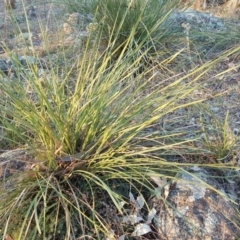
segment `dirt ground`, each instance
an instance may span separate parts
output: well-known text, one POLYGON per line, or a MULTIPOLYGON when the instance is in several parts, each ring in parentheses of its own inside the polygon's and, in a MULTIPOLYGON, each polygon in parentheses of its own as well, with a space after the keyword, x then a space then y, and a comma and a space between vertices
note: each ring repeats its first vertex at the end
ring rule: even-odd
MULTIPOLYGON (((53 45, 56 44, 57 38, 55 33, 62 29, 62 22, 64 18, 61 19, 62 11, 60 7, 48 1, 44 0, 24 0, 23 2, 20 0, 17 1, 14 9, 10 11, 3 7, 0 8, 0 36, 1 42, 4 42, 4 47, 7 46, 10 50, 20 53, 18 54, 24 53, 24 47, 29 46, 37 50, 43 48, 43 38, 47 38, 51 41, 53 45)), ((0 5, 4 6, 4 0, 0 0, 0 5)), ((0 57, 4 57, 4 51, 1 51, 1 45, 0 50, 3 55, 0 55, 0 57)))

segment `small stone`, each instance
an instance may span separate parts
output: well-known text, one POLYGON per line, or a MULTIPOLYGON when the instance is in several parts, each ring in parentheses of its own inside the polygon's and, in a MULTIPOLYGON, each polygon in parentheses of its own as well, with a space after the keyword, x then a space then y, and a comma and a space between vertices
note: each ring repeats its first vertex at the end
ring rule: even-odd
POLYGON ((4 72, 8 70, 8 68, 6 60, 1 59, 0 62, 0 70, 4 72))
POLYGON ((211 110, 216 113, 220 111, 220 108, 218 107, 210 107, 211 110))
POLYGON ((30 56, 20 56, 19 59, 20 63, 23 65, 33 64, 36 63, 36 59, 34 57, 30 56))
POLYGON ((65 33, 65 34, 69 34, 73 32, 74 28, 75 27, 76 27, 79 22, 80 17, 79 13, 72 13, 68 18, 66 22, 63 25, 63 29, 65 33))
POLYGON ((233 131, 234 135, 237 135, 235 136, 239 135, 239 129, 238 128, 234 128, 233 131))
POLYGON ((96 31, 98 26, 98 23, 89 23, 86 28, 87 31, 89 32, 96 31))
POLYGON ((34 18, 38 15, 36 15, 36 11, 34 6, 29 6, 27 10, 27 14, 28 18, 31 18, 29 19, 34 18))
POLYGON ((78 24, 80 15, 78 14, 80 13, 72 13, 69 17, 67 21, 69 23, 74 25, 78 24))
POLYGON ((23 32, 25 33, 22 33, 18 35, 18 39, 20 40, 24 39, 22 40, 30 40, 28 39, 32 38, 32 33, 27 32, 23 32))
POLYGON ((12 71, 13 66, 11 61, 7 59, 0 59, 0 71, 4 73, 5 75, 9 75, 12 71))
POLYGON ((72 32, 72 28, 70 24, 66 22, 66 23, 63 24, 63 30, 65 34, 70 34, 72 32))

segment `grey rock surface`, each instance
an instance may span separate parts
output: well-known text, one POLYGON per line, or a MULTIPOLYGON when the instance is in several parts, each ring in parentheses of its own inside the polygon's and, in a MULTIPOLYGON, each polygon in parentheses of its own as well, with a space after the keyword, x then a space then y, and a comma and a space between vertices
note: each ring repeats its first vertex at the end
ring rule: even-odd
POLYGON ((226 25, 224 20, 220 18, 211 15, 207 13, 204 13, 196 11, 192 9, 188 9, 184 11, 173 11, 170 15, 168 20, 173 26, 177 27, 182 25, 182 23, 186 23, 190 24, 191 28, 192 29, 196 29, 199 31, 209 31, 220 32, 226 30, 226 25))
POLYGON ((178 240, 200 240, 204 239, 215 240, 230 240, 236 239, 237 236, 240 236, 240 230, 233 224, 237 222, 236 217, 235 205, 224 197, 225 194, 218 183, 214 178, 209 177, 210 175, 206 170, 199 168, 193 170, 189 173, 183 172, 178 175, 179 180, 175 181, 172 185, 165 203, 159 198, 153 199, 152 205, 158 212, 154 220, 154 225, 156 228, 159 235, 159 239, 178 240), (214 187, 218 189, 223 194, 220 194, 210 188, 214 187), (206 182, 209 186, 202 183, 206 182))

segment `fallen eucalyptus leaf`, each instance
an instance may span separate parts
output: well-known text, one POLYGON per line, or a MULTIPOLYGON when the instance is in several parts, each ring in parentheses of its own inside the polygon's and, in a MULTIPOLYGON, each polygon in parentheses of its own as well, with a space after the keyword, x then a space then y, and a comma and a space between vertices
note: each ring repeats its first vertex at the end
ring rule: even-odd
POLYGON ((132 202, 135 206, 136 201, 132 193, 130 192, 129 191, 130 202, 132 202))
POLYGON ((141 223, 139 224, 135 227, 134 233, 133 231, 132 236, 141 236, 148 233, 149 232, 151 232, 151 230, 150 226, 146 224, 141 223))
POLYGON ((127 235, 123 234, 125 235, 121 235, 118 240, 125 240, 125 236, 127 235))
POLYGON ((148 219, 146 223, 146 224, 150 224, 152 220, 155 216, 157 212, 155 208, 153 208, 149 211, 148 215, 148 219))
POLYGON ((137 214, 133 214, 135 215, 124 216, 122 222, 123 223, 131 223, 132 225, 141 222, 139 221, 143 221, 143 218, 141 216, 137 216, 137 214))
POLYGON ((136 204, 135 204, 137 209, 139 210, 143 208, 141 207, 143 207, 145 202, 143 196, 141 195, 139 195, 136 200, 136 204))

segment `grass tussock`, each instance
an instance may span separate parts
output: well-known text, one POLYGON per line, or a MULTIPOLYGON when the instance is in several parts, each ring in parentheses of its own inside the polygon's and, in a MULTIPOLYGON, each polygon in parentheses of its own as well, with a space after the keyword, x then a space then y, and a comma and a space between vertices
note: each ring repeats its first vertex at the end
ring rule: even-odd
MULTIPOLYGON (((154 71, 160 66, 152 64, 146 66, 146 60, 154 49, 160 49, 166 38, 170 36, 163 23, 173 7, 165 1, 134 1, 134 6, 128 1, 108 1, 70 2, 69 6, 86 3, 85 10, 93 14, 98 24, 97 28, 91 31, 82 51, 69 63, 65 53, 60 53, 61 59, 65 60, 64 65, 61 69, 52 65, 46 74, 42 75, 39 64, 27 62, 28 69, 24 69, 17 58, 12 57, 16 69, 14 78, 0 78, 0 118, 5 146, 25 146, 29 152, 39 161, 35 168, 12 176, 8 179, 9 185, 1 184, 0 205, 0 236, 3 238, 9 235, 14 239, 106 239, 117 239, 121 236, 131 240, 134 227, 123 223, 117 216, 129 214, 123 206, 129 200, 129 192, 136 195, 143 194, 146 200, 156 193, 151 177, 154 176, 166 180, 166 184, 176 178, 176 174, 184 167, 193 164, 170 161, 165 157, 205 152, 193 146, 198 138, 186 138, 186 132, 165 131, 161 126, 161 120, 168 114, 204 101, 206 99, 190 100, 189 95, 200 86, 199 80, 223 58, 238 50, 231 50, 214 61, 209 62, 178 77, 174 76, 171 82, 165 83, 165 79, 159 79, 156 84, 154 71), (162 13, 156 13, 160 8, 162 13)), ((227 118, 222 128, 221 145, 218 150, 209 140, 206 135, 204 140, 211 152, 216 151, 219 167, 226 167, 220 160, 230 151, 227 118)), ((168 65, 181 54, 181 50, 168 59, 168 65)))

